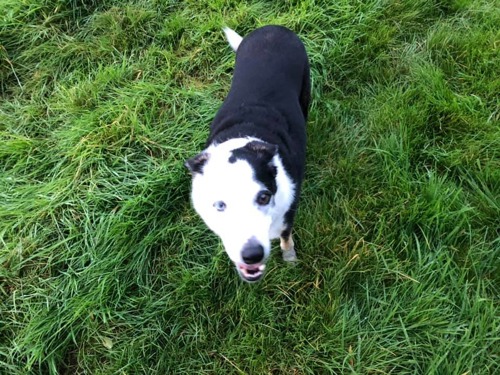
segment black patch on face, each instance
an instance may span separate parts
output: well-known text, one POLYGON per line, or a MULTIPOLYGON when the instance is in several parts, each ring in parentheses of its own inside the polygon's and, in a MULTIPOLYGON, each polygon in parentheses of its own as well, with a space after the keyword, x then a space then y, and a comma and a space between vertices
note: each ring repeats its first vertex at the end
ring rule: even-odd
POLYGON ((232 154, 229 158, 229 163, 234 163, 238 160, 246 160, 251 166, 253 168, 255 179, 260 182, 274 195, 277 190, 276 179, 277 169, 272 161, 273 157, 277 154, 278 148, 277 146, 265 142, 257 141, 253 141, 248 143, 243 147, 232 150, 232 154))

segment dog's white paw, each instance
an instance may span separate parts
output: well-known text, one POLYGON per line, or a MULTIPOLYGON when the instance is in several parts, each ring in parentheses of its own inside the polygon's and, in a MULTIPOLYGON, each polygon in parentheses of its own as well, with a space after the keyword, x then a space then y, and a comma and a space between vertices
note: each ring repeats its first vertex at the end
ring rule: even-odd
POLYGON ((291 262, 289 263, 296 262, 297 260, 297 258, 295 250, 293 248, 289 250, 284 250, 282 251, 283 259, 286 262, 291 262))

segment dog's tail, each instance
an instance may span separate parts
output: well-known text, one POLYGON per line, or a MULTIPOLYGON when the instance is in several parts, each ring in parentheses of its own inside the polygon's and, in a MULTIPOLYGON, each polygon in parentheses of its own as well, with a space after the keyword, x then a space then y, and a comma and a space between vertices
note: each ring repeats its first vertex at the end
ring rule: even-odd
POLYGON ((223 30, 230 45, 235 52, 236 52, 243 38, 237 33, 233 30, 227 27, 224 27, 223 30))

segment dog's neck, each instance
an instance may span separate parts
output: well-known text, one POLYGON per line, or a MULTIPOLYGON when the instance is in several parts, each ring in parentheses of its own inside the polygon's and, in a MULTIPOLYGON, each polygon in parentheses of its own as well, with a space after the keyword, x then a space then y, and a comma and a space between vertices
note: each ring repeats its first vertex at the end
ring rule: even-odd
POLYGON ((277 110, 271 107, 258 104, 241 104, 237 109, 227 110, 223 106, 214 119, 211 125, 211 133, 207 142, 207 146, 213 143, 222 143, 233 138, 250 137, 257 138, 263 141, 273 144, 280 144, 287 148, 287 144, 285 135, 288 128, 288 124, 284 116, 277 110))

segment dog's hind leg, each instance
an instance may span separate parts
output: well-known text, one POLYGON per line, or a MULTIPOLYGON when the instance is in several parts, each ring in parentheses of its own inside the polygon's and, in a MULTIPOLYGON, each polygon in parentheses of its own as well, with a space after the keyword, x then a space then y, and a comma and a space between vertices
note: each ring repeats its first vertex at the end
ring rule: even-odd
POLYGON ((291 232, 291 229, 287 229, 282 232, 280 238, 280 246, 282 250, 282 253, 284 261, 289 262, 295 262, 297 259, 296 253, 294 247, 294 243, 291 232))

